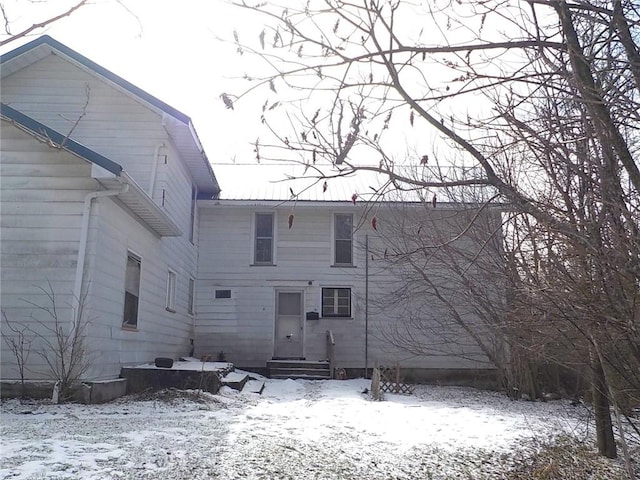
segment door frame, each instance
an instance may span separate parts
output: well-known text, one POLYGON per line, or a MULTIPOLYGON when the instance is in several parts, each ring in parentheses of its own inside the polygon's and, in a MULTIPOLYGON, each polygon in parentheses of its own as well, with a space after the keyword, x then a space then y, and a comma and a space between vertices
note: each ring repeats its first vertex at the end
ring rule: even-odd
POLYGON ((300 359, 305 359, 305 317, 304 313, 305 297, 305 289, 292 287, 294 288, 278 287, 280 288, 275 288, 274 309, 273 348, 273 359, 281 359, 284 357, 278 357, 276 354, 277 343, 278 325, 279 293, 291 293, 300 294, 300 317, 299 321, 300 331, 300 359))

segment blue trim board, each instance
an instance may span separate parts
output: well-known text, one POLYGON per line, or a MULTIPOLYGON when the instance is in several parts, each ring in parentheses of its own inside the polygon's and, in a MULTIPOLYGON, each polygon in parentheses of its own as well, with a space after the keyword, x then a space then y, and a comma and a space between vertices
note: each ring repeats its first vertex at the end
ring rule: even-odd
POLYGON ((0 103, 0 114, 5 118, 14 122, 27 130, 33 134, 45 139, 49 140, 56 146, 76 154, 90 162, 96 164, 119 177, 123 169, 121 165, 86 147, 30 117, 3 103, 0 103))
POLYGON ((0 56, 0 65, 13 59, 41 45, 47 45, 78 62, 102 76, 156 107, 187 125, 191 123, 190 117, 165 103, 119 76, 70 48, 47 35, 43 35, 9 52, 0 56))

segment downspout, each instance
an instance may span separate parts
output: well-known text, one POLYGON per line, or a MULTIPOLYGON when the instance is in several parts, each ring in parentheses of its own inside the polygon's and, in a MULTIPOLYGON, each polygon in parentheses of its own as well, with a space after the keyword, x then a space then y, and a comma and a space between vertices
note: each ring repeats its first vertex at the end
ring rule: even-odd
POLYGON ((72 309, 71 326, 74 328, 76 317, 79 312, 82 290, 82 286, 84 274, 84 268, 86 252, 88 240, 89 225, 92 203, 93 199, 118 195, 128 191, 130 185, 126 184, 119 190, 107 190, 90 192, 84 198, 79 250, 75 276, 72 304, 72 309))
POLYGON ((165 143, 161 142, 155 147, 154 154, 151 174, 149 187, 148 192, 149 197, 153 199, 153 195, 154 193, 158 167, 159 159, 160 149, 165 147, 165 143))
POLYGON ((369 343, 368 339, 369 329, 369 236, 368 233, 365 237, 365 306, 365 367, 364 378, 368 378, 368 351, 369 343))

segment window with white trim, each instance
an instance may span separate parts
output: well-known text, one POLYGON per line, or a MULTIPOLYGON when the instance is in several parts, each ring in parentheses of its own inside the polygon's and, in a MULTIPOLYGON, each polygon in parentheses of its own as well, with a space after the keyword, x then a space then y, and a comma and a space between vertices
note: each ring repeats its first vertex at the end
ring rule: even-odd
POLYGON ((192 184, 191 204, 190 209, 190 218, 189 235, 189 239, 192 244, 194 243, 196 226, 196 217, 197 195, 197 190, 196 186, 192 184))
POLYGON ((195 313, 195 280, 193 277, 189 277, 188 284, 188 302, 187 309, 189 314, 194 315, 195 313))
POLYGON ((334 265, 353 265, 353 251, 352 247, 353 243, 353 214, 335 214, 334 219, 334 265))
POLYGON ((170 311, 175 311, 176 286, 176 281, 177 277, 175 272, 169 270, 167 278, 166 303, 166 309, 170 311))
POLYGON ((322 317, 351 317, 351 288, 322 288, 322 317))
POLYGON ((274 213, 255 213, 255 237, 254 264, 261 265, 273 265, 274 230, 274 213))
POLYGON ((138 320, 138 313, 141 271, 141 258, 128 251, 125 275, 125 283, 124 287, 125 293, 123 317, 123 327, 130 328, 137 328, 138 320))

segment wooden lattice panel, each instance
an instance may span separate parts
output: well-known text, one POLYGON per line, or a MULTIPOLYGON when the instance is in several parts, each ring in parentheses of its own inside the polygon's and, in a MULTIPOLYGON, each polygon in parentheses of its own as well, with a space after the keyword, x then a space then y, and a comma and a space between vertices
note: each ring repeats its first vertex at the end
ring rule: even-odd
POLYGON ((414 385, 404 383, 401 376, 400 367, 398 366, 391 368, 379 367, 380 375, 380 390, 384 392, 400 394, 412 394, 414 390, 414 385))

